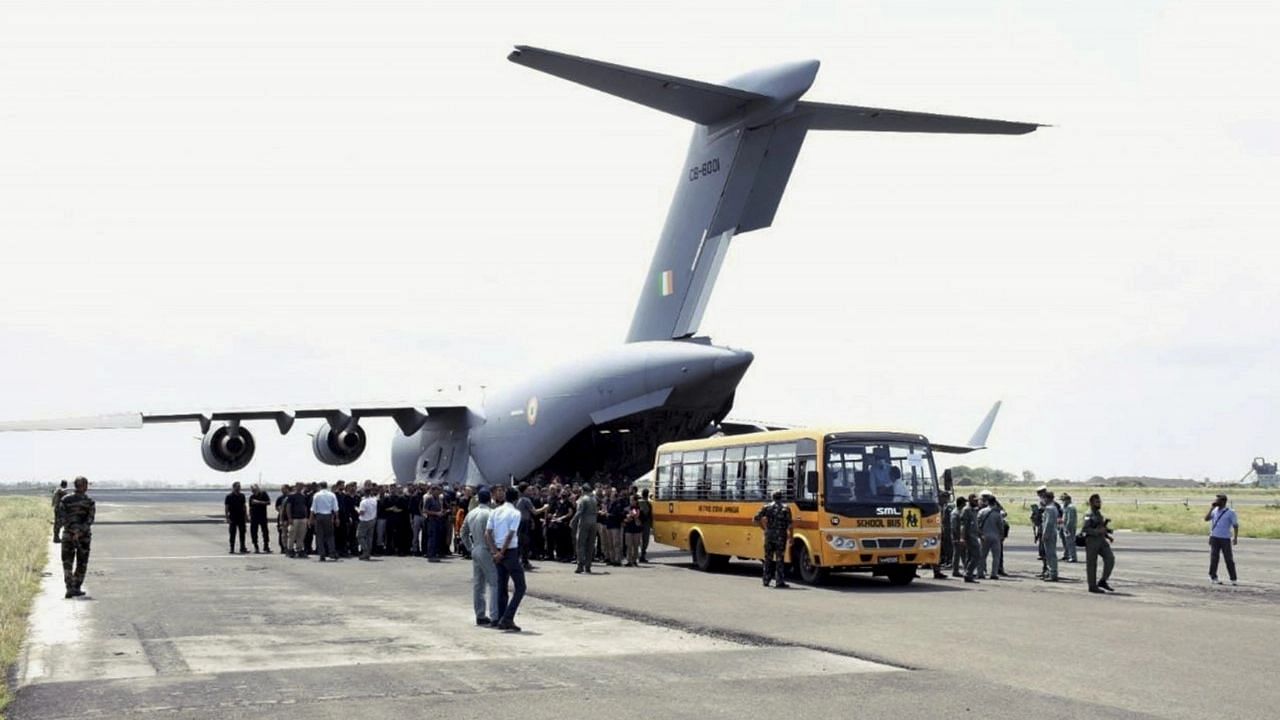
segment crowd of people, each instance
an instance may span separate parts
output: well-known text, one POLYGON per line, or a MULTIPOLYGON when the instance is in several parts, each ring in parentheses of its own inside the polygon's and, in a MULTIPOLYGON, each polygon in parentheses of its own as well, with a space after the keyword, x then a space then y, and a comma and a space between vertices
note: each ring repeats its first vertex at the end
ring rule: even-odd
MULTIPOLYGON (((594 562, 634 568, 646 560, 653 516, 648 490, 622 489, 607 483, 564 483, 553 477, 549 482, 475 488, 442 484, 386 485, 336 482, 331 490, 326 482, 283 485, 274 502, 277 511, 275 534, 278 547, 291 558, 304 559, 317 554, 320 563, 354 557, 367 562, 375 555, 416 556, 435 562, 457 554, 473 561, 473 598, 477 624, 515 633, 521 631, 514 619, 526 589, 524 574, 535 560, 576 563, 576 573, 591 573, 594 562)), ((246 553, 246 528, 255 553, 272 553, 267 510, 273 503, 268 493, 255 484, 246 496, 237 482, 223 501, 230 553, 246 553)))
MULTIPOLYGON (((316 555, 320 561, 379 556, 419 556, 433 562, 452 556, 468 557, 471 553, 462 536, 465 515, 481 503, 477 487, 453 487, 449 483, 401 485, 336 481, 331 489, 325 481, 281 486, 275 500, 257 484, 246 495, 236 482, 224 500, 224 516, 228 526, 228 552, 251 553, 271 553, 272 534, 280 551, 292 558, 305 559, 316 555), (269 510, 273 505, 276 510, 274 534, 270 531, 269 510)), ((554 476, 543 485, 537 482, 512 484, 514 503, 521 515, 519 530, 521 567, 528 569, 537 560, 577 563, 581 571, 589 573, 592 562, 631 567, 646 561, 653 516, 648 490, 637 492, 633 485, 621 488, 607 482, 566 482, 554 476)))
MULTIPOLYGON (((1042 485, 1036 490, 1037 502, 1032 505, 1030 519, 1042 567, 1037 577, 1046 582, 1059 582, 1059 562, 1077 563, 1077 547, 1082 546, 1086 549, 1086 577, 1090 593, 1103 594, 1114 591, 1108 582, 1114 568, 1115 560, 1110 546, 1114 539, 1109 520, 1103 515, 1101 496, 1095 493, 1088 498, 1089 508, 1077 533, 1079 516, 1069 493, 1057 494, 1042 485), (1103 563, 1101 578, 1096 571, 1099 558, 1103 563)), ((943 516, 942 563, 934 569, 935 577, 945 577, 944 567, 950 565, 952 577, 961 577, 969 584, 985 579, 995 580, 1009 576, 1004 567, 1004 546, 1009 533, 1008 513, 992 491, 984 490, 956 498, 953 506, 947 493, 942 493, 944 508, 943 516)))

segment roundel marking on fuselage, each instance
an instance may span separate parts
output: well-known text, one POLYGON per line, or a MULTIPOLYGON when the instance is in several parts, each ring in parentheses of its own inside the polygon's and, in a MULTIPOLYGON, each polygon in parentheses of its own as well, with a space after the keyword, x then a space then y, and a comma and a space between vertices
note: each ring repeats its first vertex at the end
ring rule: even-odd
POLYGON ((529 400, 526 407, 526 418, 529 425, 534 426, 537 420, 539 406, 537 397, 533 396, 529 400))

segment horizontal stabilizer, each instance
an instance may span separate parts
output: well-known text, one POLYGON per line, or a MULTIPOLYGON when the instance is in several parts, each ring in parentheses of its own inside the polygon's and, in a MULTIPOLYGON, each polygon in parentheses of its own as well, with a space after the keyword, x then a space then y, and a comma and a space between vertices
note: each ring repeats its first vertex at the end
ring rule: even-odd
POLYGON ((872 131, 890 132, 1022 135, 1044 126, 1039 124, 936 114, 868 107, 800 101, 796 107, 797 114, 806 114, 809 118, 808 130, 872 131))
POLYGON ((970 439, 968 445, 952 445, 936 443, 931 443, 931 448, 935 451, 950 454, 964 454, 985 448, 998 413, 1002 405, 1002 401, 997 401, 991 408, 970 439))
POLYGON ((565 54, 528 46, 517 46, 507 58, 512 62, 680 117, 706 126, 725 119, 753 101, 768 99, 759 94, 717 85, 565 54))

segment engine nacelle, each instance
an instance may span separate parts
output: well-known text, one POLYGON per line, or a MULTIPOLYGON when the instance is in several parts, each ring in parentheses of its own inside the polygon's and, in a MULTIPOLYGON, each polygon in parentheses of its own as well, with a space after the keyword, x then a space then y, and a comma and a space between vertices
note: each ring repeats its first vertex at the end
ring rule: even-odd
POLYGON ((313 449, 315 456, 320 462, 330 465, 345 465, 353 462, 361 457, 367 445, 367 437, 364 429, 354 422, 346 430, 336 431, 326 421, 315 434, 313 438, 313 449))
POLYGON ((212 469, 223 472, 232 472, 240 470, 247 466, 254 456, 256 446, 252 433, 241 427, 234 428, 225 424, 208 430, 203 439, 201 449, 204 462, 212 469))

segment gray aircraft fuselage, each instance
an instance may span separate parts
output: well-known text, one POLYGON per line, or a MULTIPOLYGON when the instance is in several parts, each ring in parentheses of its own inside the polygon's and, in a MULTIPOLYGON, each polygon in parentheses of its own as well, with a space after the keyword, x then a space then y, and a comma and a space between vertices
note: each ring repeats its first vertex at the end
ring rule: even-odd
POLYGON ((539 469, 569 477, 603 471, 634 477, 648 470, 659 443, 696 436, 724 418, 732 406, 734 392, 753 358, 752 353, 686 341, 631 343, 548 370, 512 386, 488 394, 483 403, 482 417, 472 416, 468 431, 427 427, 412 436, 397 435, 392 446, 392 460, 397 482, 412 482, 416 479, 448 479, 452 481, 499 482, 511 476, 523 479, 539 469), (468 476, 457 474, 466 463, 454 461, 469 456, 474 466, 468 476))

